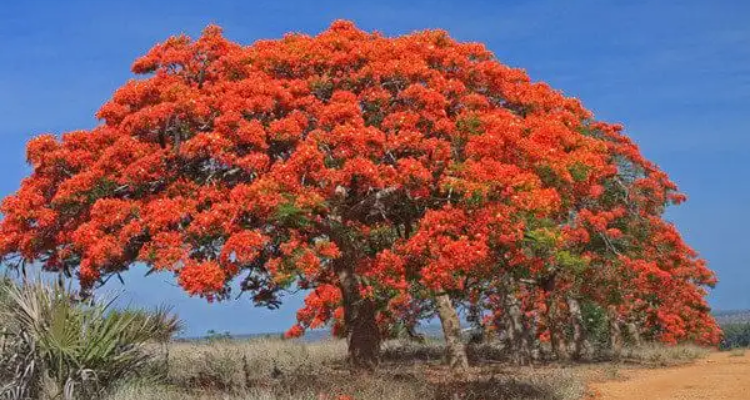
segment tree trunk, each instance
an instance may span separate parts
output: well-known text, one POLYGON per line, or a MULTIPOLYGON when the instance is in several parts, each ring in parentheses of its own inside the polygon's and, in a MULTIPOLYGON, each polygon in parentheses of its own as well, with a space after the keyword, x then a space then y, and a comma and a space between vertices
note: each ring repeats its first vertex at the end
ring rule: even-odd
POLYGON ((348 264, 338 269, 339 283, 342 294, 344 306, 344 316, 348 341, 348 357, 350 365, 355 371, 373 371, 379 362, 380 343, 381 339, 376 320, 376 308, 374 302, 368 298, 364 298, 360 295, 359 286, 352 266, 348 264))
POLYGON ((468 369, 469 365, 465 346, 462 340, 460 322, 456 311, 448 294, 443 294, 436 297, 436 302, 438 314, 440 319, 446 344, 446 354, 448 364, 453 371, 458 371, 462 372, 468 369))
POLYGON ((568 362, 570 359, 570 354, 568 350, 568 343, 565 336, 564 331, 557 325, 551 329, 551 343, 552 349, 558 361, 564 362, 568 362))
POLYGON ((467 312, 467 321, 471 327, 471 333, 469 341, 470 344, 480 344, 485 342, 486 338, 486 331, 483 320, 481 307, 477 304, 473 303, 469 305, 467 312))
POLYGON ((551 298, 549 302, 548 310, 548 325, 550 332, 550 342, 552 350, 558 361, 566 362, 569 361, 570 356, 568 350, 567 341, 565 337, 565 333, 558 319, 559 315, 558 305, 556 299, 551 298))
POLYGON ((608 311, 609 327, 609 334, 610 336, 609 341, 610 347, 612 352, 615 357, 619 357, 621 353, 622 349, 622 334, 619 319, 616 310, 611 306, 608 311))
POLYGON ((641 339, 640 332, 635 322, 630 322, 626 324, 627 332, 632 345, 638 347, 642 345, 641 339))
POLYGON ((505 298, 506 314, 507 318, 506 322, 509 341, 511 345, 512 357, 513 362, 517 365, 529 365, 531 361, 531 357, 530 344, 528 339, 526 330, 523 323, 523 314, 519 302, 512 289, 512 285, 508 285, 505 298))
POLYGON ((410 325, 406 327, 406 332, 408 339, 412 341, 417 343, 424 344, 426 341, 425 335, 417 332, 414 326, 410 325))
POLYGON ((574 347, 572 357, 573 359, 580 360, 588 357, 590 352, 591 347, 587 340, 583 320, 582 312, 578 300, 568 295, 566 299, 568 305, 573 329, 573 343, 574 347))
POLYGON ((526 329, 525 336, 528 341, 529 345, 529 349, 530 359, 533 361, 537 361, 542 359, 542 354, 541 343, 538 339, 539 314, 536 314, 531 317, 527 315, 525 317, 525 322, 524 326, 526 329))

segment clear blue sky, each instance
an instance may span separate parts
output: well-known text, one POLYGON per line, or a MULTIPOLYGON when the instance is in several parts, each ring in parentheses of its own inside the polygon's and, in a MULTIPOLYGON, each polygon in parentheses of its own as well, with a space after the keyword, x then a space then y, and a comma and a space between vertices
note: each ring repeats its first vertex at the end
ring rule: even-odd
MULTIPOLYGON (((195 36, 210 22, 223 26, 228 37, 246 45, 263 38, 277 38, 289 30, 317 34, 337 18, 351 19, 362 28, 397 35, 425 28, 444 28, 459 40, 485 42, 503 63, 527 69, 533 80, 543 80, 584 102, 600 119, 623 123, 647 156, 663 167, 689 196, 689 202, 669 212, 689 242, 707 258, 721 280, 710 298, 716 309, 750 308, 750 234, 750 127, 750 1, 470 1, 226 1, 4 1, 0 9, 0 196, 14 192, 28 171, 23 157, 26 140, 42 132, 57 133, 96 126, 94 113, 131 74, 128 69, 134 59, 170 35, 184 32, 195 36)), ((136 305, 150 305, 165 302, 174 304, 189 326, 188 335, 203 334, 209 329, 239 333, 278 331, 290 326, 300 299, 292 297, 280 311, 272 312, 253 308, 247 300, 212 305, 188 297, 165 276, 144 278, 142 269, 127 274, 126 299, 136 305)), ((111 290, 121 290, 119 284, 110 285, 111 290)))

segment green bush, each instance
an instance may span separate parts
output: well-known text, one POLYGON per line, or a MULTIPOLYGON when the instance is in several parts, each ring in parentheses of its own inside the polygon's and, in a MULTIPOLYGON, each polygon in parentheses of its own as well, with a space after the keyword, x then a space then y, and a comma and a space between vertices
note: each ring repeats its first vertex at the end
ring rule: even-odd
POLYGON ((606 311, 600 306, 592 302, 582 302, 581 307, 584 328, 588 339, 596 351, 602 351, 609 348, 609 325, 606 311))
POLYGON ((98 399, 117 382, 135 374, 155 356, 147 348, 146 343, 166 340, 180 328, 179 321, 164 309, 151 312, 140 310, 115 311, 111 303, 76 299, 75 292, 60 286, 37 281, 18 285, 5 283, 3 289, 5 298, 0 304, 0 320, 5 331, 0 356, 0 398, 23 399, 98 399))
POLYGON ((731 323, 722 325, 722 328, 724 336, 720 346, 721 350, 728 350, 738 348, 745 348, 750 347, 750 323, 745 322, 731 323))

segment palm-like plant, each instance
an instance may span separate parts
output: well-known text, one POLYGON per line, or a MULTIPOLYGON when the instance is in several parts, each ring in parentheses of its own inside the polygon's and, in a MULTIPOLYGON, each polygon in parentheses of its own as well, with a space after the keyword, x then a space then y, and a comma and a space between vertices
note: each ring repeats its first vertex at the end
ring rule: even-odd
POLYGON ((5 391, 17 399, 34 395, 54 399, 92 399, 100 396, 115 382, 139 371, 154 355, 143 346, 149 342, 166 341, 182 327, 179 321, 166 307, 153 312, 142 310, 115 311, 112 306, 114 299, 107 302, 96 302, 92 299, 77 300, 70 289, 37 281, 20 285, 6 286, 7 300, 0 304, 0 319, 7 322, 6 335, 33 355, 26 356, 17 369, 26 369, 33 364, 31 373, 11 384, 5 391))

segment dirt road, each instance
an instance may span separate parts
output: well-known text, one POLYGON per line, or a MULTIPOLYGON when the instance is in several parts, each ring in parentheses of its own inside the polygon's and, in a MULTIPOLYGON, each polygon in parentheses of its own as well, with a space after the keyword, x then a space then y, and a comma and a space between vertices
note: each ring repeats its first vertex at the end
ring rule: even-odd
POLYGON ((596 399, 607 400, 750 400, 750 351, 741 356, 732 356, 729 352, 713 353, 708 357, 688 366, 661 369, 645 370, 629 370, 620 372, 624 379, 593 384, 592 388, 600 394, 596 399))

